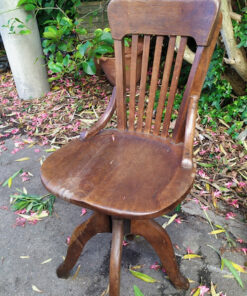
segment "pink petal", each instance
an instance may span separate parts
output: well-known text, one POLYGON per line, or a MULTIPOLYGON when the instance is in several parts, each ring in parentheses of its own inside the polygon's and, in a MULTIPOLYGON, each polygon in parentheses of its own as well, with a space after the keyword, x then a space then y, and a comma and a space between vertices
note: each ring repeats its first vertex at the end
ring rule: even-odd
POLYGON ((84 208, 82 208, 81 213, 80 217, 81 216, 82 216, 86 214, 87 212, 88 211, 84 208))
POLYGON ((241 248, 241 250, 245 253, 243 254, 247 255, 247 248, 241 248))
POLYGON ((124 239, 122 245, 125 246, 127 246, 129 243, 126 241, 124 239))
POLYGON ((161 265, 157 262, 156 262, 150 266, 150 269, 157 270, 161 269, 161 265))
POLYGON ((181 218, 176 218, 175 221, 176 223, 181 224, 182 223, 181 218))
POLYGON ((35 153, 39 153, 40 151, 41 150, 37 148, 35 149, 34 150, 35 153))
POLYGON ((209 290, 210 289, 205 286, 200 286, 198 287, 200 290, 200 296, 205 296, 203 295, 209 291, 209 290))
POLYGON ((193 252, 189 247, 186 249, 188 254, 192 254, 193 252))
POLYGON ((20 226, 24 227, 26 222, 26 219, 21 217, 17 217, 19 218, 16 218, 16 224, 15 222, 14 227, 19 226, 20 226))
POLYGON ((233 218, 237 215, 236 214, 232 212, 228 212, 226 215, 225 219, 228 219, 226 220, 231 219, 235 219, 233 218))
POLYGON ((71 237, 69 235, 66 240, 66 242, 69 246, 71 239, 71 237))

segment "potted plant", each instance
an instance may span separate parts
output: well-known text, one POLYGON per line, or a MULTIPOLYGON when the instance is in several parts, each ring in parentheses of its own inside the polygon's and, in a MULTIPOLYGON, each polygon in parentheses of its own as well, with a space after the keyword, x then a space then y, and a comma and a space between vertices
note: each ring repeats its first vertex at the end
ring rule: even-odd
MULTIPOLYGON (((114 46, 114 42, 109 28, 105 28, 104 30, 98 29, 94 31, 94 36, 91 40, 87 40, 85 43, 81 44, 78 48, 83 55, 87 54, 88 60, 94 59, 95 67, 95 72, 101 68, 105 74, 107 78, 112 85, 115 85, 115 78, 116 74, 115 67, 114 46)), ((130 84, 130 76, 131 54, 131 38, 124 38, 125 50, 125 56, 126 78, 126 87, 129 88, 130 84)), ((137 81, 141 80, 140 79, 141 73, 141 66, 143 46, 143 42, 141 40, 138 44, 137 72, 137 81)))

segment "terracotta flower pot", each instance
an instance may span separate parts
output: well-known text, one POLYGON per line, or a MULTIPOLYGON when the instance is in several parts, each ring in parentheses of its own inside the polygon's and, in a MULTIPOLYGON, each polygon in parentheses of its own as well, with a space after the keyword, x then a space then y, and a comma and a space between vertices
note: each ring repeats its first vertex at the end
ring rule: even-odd
MULTIPOLYGON (((111 84, 115 86, 116 82, 115 60, 115 57, 109 58, 111 57, 101 57, 98 61, 107 78, 111 84)), ((126 77, 126 88, 130 88, 130 75, 131 55, 131 48, 129 47, 125 47, 125 57, 126 77)), ((137 82, 139 82, 141 75, 142 51, 143 53, 143 42, 139 42, 138 44, 138 48, 137 55, 138 53, 137 62, 137 69, 136 76, 137 82)))

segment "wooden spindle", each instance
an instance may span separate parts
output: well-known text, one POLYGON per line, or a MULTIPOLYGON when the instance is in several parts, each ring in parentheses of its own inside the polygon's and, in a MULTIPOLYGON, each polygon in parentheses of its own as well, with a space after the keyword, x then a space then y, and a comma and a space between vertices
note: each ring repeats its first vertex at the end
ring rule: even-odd
POLYGON ((170 90, 167 106, 166 111, 163 127, 162 135, 163 137, 167 137, 170 124, 171 117, 173 105, 177 88, 180 73, 183 60, 184 53, 187 41, 187 37, 182 37, 181 40, 179 49, 177 54, 173 75, 170 90))
POLYGON ((152 75, 150 88, 149 95, 149 100, 147 108, 146 117, 146 119, 144 131, 145 133, 149 133, 151 128, 153 113, 153 108, 155 100, 155 97, 157 86, 159 71, 160 61, 162 48, 164 36, 157 36, 155 49, 153 65, 152 70, 152 75))
POLYGON ((130 92, 129 111, 129 130, 132 131, 134 130, 135 114, 135 107, 136 87, 136 80, 137 66, 137 62, 138 42, 138 35, 134 35, 132 36, 131 55, 131 59, 130 78, 130 92))
POLYGON ((153 133, 154 135, 158 135, 160 131, 160 126, 162 118, 162 115, 164 107, 164 103, 165 103, 168 86, 171 69, 172 64, 174 55, 174 51, 176 38, 175 36, 171 36, 169 42, 166 58, 163 75, 162 84, 161 88, 159 101, 155 120, 155 127, 153 133))
POLYGON ((117 107, 118 127, 121 131, 122 130, 126 129, 127 125, 126 114, 126 99, 125 91, 126 93, 125 75, 125 71, 124 50, 124 46, 123 41, 119 40, 115 40, 114 42, 114 46, 116 59, 116 65, 115 63, 116 71, 116 85, 117 107))
POLYGON ((140 132, 142 131, 143 120, 144 106, 145 102, 146 84, 147 75, 148 65, 149 56, 150 44, 150 35, 145 35, 144 38, 144 43, 142 61, 141 77, 140 88, 140 92, 138 104, 138 111, 137 118, 138 116, 137 127, 137 131, 140 132))

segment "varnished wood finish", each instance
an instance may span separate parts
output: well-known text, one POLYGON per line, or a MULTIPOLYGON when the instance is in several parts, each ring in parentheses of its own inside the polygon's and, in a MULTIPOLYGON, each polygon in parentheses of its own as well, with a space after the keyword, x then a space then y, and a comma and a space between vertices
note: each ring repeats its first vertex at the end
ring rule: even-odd
POLYGON ((131 233, 143 236, 152 246, 156 252, 160 259, 163 267, 164 267, 167 274, 169 278, 176 288, 185 289, 189 289, 189 282, 179 271, 172 245, 171 241, 166 231, 156 222, 152 220, 131 220, 131 233))
POLYGON ((84 247, 88 240, 98 233, 111 232, 110 224, 110 220, 108 216, 102 215, 104 214, 95 213, 86 221, 77 227, 74 231, 71 237, 70 244, 69 244, 66 257, 64 261, 57 269, 57 273, 58 277, 67 278, 71 269, 73 268, 77 261, 84 247))
POLYGON ((120 274, 121 266, 122 250, 124 235, 124 225, 123 220, 122 220, 114 218, 112 220, 112 243, 111 247, 110 268, 110 272, 109 279, 110 283, 109 294, 111 296, 115 296, 119 295, 120 289, 120 274))
POLYGON ((155 126, 153 134, 158 135, 160 131, 160 126, 162 118, 162 114, 164 109, 164 105, 166 98, 168 87, 169 79, 173 60, 176 38, 175 36, 171 36, 169 42, 167 54, 166 59, 163 76, 161 89, 160 92, 160 97, 158 105, 157 112, 155 120, 155 126))
POLYGON ((181 165, 183 150, 183 144, 173 144, 170 140, 148 134, 125 132, 114 130, 107 130, 83 141, 74 140, 47 158, 42 167, 42 180, 47 189, 60 197, 73 203, 81 205, 106 214, 127 218, 152 218, 166 212, 178 203, 189 191, 194 179, 194 169, 184 169, 181 165))
POLYGON ((215 0, 158 0, 112 0, 108 7, 108 16, 112 34, 114 39, 122 39, 124 35, 131 34, 167 35, 171 34, 181 36, 191 36, 196 40, 197 44, 205 46, 209 44, 212 32, 212 28, 219 12, 219 1, 215 0))
POLYGON ((144 43, 142 61, 141 77, 140 86, 140 92, 138 104, 138 111, 137 118, 138 116, 137 127, 137 132, 141 132, 142 131, 143 121, 144 106, 145 102, 146 84, 147 77, 148 63, 150 47, 150 37, 149 35, 145 35, 144 38, 144 43))
MULTIPOLYGON (((194 76, 193 80, 193 84, 190 89, 190 92, 186 98, 184 95, 182 103, 180 107, 179 114, 174 131, 174 135, 173 138, 176 143, 181 142, 183 139, 184 127, 184 123, 186 119, 186 115, 188 103, 187 98, 194 95, 200 97, 201 92, 202 88, 207 72, 209 65, 215 46, 221 28, 222 20, 222 15, 219 16, 215 24, 214 24, 212 40, 211 41, 211 45, 205 48, 201 47, 198 47, 197 54, 199 50, 200 60, 197 67, 196 67, 194 76)), ((195 58, 193 65, 196 61, 195 58)))
POLYGON ((156 45, 155 49, 153 65, 152 70, 152 75, 150 88, 149 95, 149 100, 147 108, 146 120, 145 125, 144 132, 146 133, 150 132, 153 114, 153 109, 155 98, 157 87, 158 78, 161 54, 163 42, 163 36, 158 36, 156 40, 156 45))
POLYGON ((126 87, 125 67, 124 50, 124 43, 121 41, 116 40, 114 43, 116 62, 116 85, 117 105, 117 109, 118 127, 121 131, 122 130, 126 129, 127 125, 126 110, 125 93, 126 87))
POLYGON ((186 45, 187 41, 187 37, 182 37, 181 40, 179 49, 177 54, 174 71, 173 74, 172 79, 169 96, 168 100, 167 109, 165 115, 165 119, 164 119, 162 135, 163 137, 167 137, 168 135, 168 131, 170 124, 171 117, 173 105, 175 99, 175 95, 177 90, 178 80, 180 75, 183 58, 186 45))
POLYGON ((195 174, 195 167, 193 163, 193 141, 197 111, 197 104, 221 24, 221 15, 219 15, 219 0, 112 0, 108 8, 108 14, 114 42, 116 59, 116 87, 106 111, 95 125, 87 131, 83 131, 79 139, 74 140, 47 158, 41 169, 41 179, 46 188, 55 195, 77 205, 92 209, 97 212, 87 221, 77 227, 72 236, 65 261, 57 270, 58 276, 66 277, 75 264, 86 242, 96 233, 113 231, 110 265, 110 296, 119 296, 121 258, 123 234, 139 234, 145 237, 157 253, 172 283, 179 288, 188 289, 188 282, 179 272, 171 242, 165 230, 151 219, 168 212, 183 200, 192 187, 195 174), (194 37, 197 47, 194 61, 189 74, 174 131, 170 134, 171 119, 174 101, 177 90, 184 52, 188 37, 194 37), (126 104, 126 93, 123 37, 127 34, 132 35, 130 98, 129 104, 126 104), (136 71, 138 44, 143 38, 143 48, 140 87, 136 87, 136 71), (116 106, 117 112, 117 130, 111 129, 102 131, 114 112, 116 106), (169 42, 163 71, 160 65, 163 42, 169 38, 169 42), (150 58, 150 38, 156 38, 155 52, 153 62, 150 58), (151 68, 151 82, 148 94, 147 77, 149 64, 151 68), (175 41, 177 36, 182 37, 179 48, 175 54, 175 41), (158 78, 164 70, 161 85, 158 78), (140 95, 135 95, 138 88, 140 95), (156 102, 157 110, 153 109, 156 102), (127 230, 123 228, 124 222, 127 230), (169 92, 167 103, 166 98, 169 92))
POLYGON ((136 88, 136 80, 137 64, 138 44, 138 35, 133 35, 132 38, 131 52, 131 56, 130 83, 130 93, 129 112, 129 130, 132 131, 134 130, 135 114, 135 108, 136 88))

